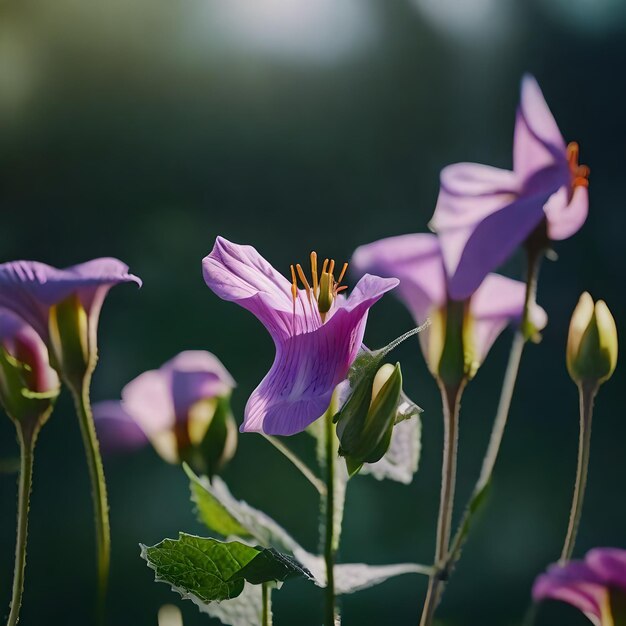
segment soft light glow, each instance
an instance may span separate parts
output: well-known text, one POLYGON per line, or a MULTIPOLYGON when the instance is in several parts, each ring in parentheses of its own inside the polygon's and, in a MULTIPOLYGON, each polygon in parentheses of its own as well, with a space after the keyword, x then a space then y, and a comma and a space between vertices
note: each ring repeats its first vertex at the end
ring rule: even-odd
POLYGON ((374 22, 369 5, 362 0, 275 0, 217 0, 205 4, 205 11, 214 36, 227 47, 245 51, 253 51, 283 57, 288 60, 331 61, 360 49, 371 40, 374 32, 374 22))

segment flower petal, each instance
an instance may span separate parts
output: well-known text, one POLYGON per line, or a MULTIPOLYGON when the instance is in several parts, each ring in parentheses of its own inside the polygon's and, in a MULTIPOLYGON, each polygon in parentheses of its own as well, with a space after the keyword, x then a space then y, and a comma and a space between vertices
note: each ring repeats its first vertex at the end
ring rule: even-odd
POLYGON ((588 195, 588 188, 577 185, 570 200, 569 195, 569 189, 563 187, 550 198, 544 207, 547 218, 548 228, 548 235, 551 240, 560 240, 567 239, 578 231, 587 219, 589 202, 588 195))
POLYGON ((348 299, 344 300, 325 324, 311 332, 288 337, 284 341, 276 343, 276 356, 270 371, 252 394, 246 406, 242 432, 262 432, 273 435, 291 435, 301 431, 323 414, 329 406, 334 389, 345 377, 361 345, 369 308, 387 291, 397 285, 397 280, 366 275, 359 282, 348 299))
POLYGON ((125 411, 134 419, 143 431, 149 438, 163 431, 172 430, 175 422, 175 416, 169 375, 159 370, 150 370, 141 374, 126 385, 122 391, 122 400, 125 411))
POLYGON ((92 407, 100 445, 104 454, 110 454, 138 449, 148 444, 148 438, 136 422, 118 401, 106 401, 97 403, 92 407))
POLYGON ((189 411, 194 404, 201 400, 226 396, 235 386, 235 382, 227 370, 216 356, 206 351, 183 351, 161 367, 160 371, 169 374, 174 408, 178 420, 186 420, 189 416, 189 411))
POLYGON ((110 287, 121 282, 134 282, 141 286, 141 280, 128 272, 128 266, 114 258, 100 258, 64 269, 58 269, 43 263, 31 261, 18 261, 0 264, 0 305, 12 310, 32 326, 45 341, 48 336, 48 313, 50 307, 71 295, 77 293, 83 305, 89 314, 97 314, 104 296, 110 287))
POLYGON ((556 163, 567 164, 565 143, 557 124, 534 77, 526 75, 522 81, 520 104, 516 118, 514 142, 514 171, 523 178, 527 178, 537 171, 556 163))
POLYGON ((291 334, 293 327, 294 304, 291 293, 291 283, 271 266, 252 246, 235 244, 219 236, 210 254, 203 259, 203 273, 206 284, 222 299, 235 302, 253 313, 266 327, 272 335, 280 337, 291 334))
POLYGON ((544 217, 543 206, 551 192, 545 192, 526 197, 521 197, 482 220, 479 224, 440 231, 440 238, 445 267, 449 278, 448 287, 450 298, 457 300, 463 300, 469 297, 478 287, 488 273, 502 264, 541 222, 544 217))
POLYGON ((31 391, 40 392, 47 392, 58 389, 60 383, 56 371, 50 366, 48 350, 37 332, 23 320, 7 309, 0 309, 0 342, 13 357, 29 366, 30 372, 28 383, 31 391))
POLYGON ((424 323, 433 307, 443 306, 446 296, 445 279, 439 242, 435 235, 427 234, 409 234, 383 239, 357 248, 352 257, 351 266, 360 273, 371 272, 384 277, 397 277, 400 282, 396 293, 407 307, 418 324, 424 323))
POLYGON ((590 568, 605 584, 616 588, 626 592, 626 550, 611 548, 597 548, 588 552, 585 558, 585 562, 590 568))
MULTIPOLYGON (((523 314, 526 289, 525 283, 496 274, 489 274, 474 294, 470 302, 470 311, 472 318, 472 335, 474 352, 479 364, 483 362, 493 344, 502 331, 512 322, 520 322, 523 314)), ((538 330, 543 329, 547 322, 547 315, 543 309, 535 304, 532 308, 530 314, 530 320, 538 330)))
POLYGON ((560 600, 569 604, 580 610, 591 619, 593 618, 599 625, 602 614, 602 607, 606 600, 607 591, 596 575, 585 563, 573 561, 563 566, 559 565, 552 565, 546 573, 539 576, 533 585, 532 594, 534 600, 538 601, 546 599, 560 600))

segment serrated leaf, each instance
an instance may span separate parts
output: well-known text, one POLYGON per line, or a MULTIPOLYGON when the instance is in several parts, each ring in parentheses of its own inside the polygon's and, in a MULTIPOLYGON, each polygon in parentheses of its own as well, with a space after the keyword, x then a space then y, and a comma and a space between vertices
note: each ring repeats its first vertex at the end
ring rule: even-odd
MULTIPOLYGON (((197 477, 189 468, 185 468, 194 489, 206 491, 206 496, 213 499, 231 516, 232 520, 246 529, 247 535, 265 546, 272 546, 280 551, 289 553, 305 568, 309 571, 317 585, 322 587, 326 586, 325 558, 307 551, 276 522, 266 514, 235 498, 230 492, 225 482, 216 476, 211 484, 206 479, 197 477)), ((341 594, 351 593, 360 589, 378 584, 393 576, 410 573, 425 573, 430 570, 422 565, 408 563, 377 566, 372 566, 365 564, 339 564, 335 566, 335 575, 336 593, 341 594)), ((208 605, 207 612, 234 626, 246 626, 255 622, 251 620, 246 624, 245 619, 248 614, 241 605, 241 597, 224 603, 208 605), (241 622, 227 621, 231 613, 241 622), (232 608, 232 612, 228 608, 233 601, 237 603, 232 608)), ((342 477, 336 489, 341 489, 344 493, 347 480, 347 474, 342 464, 336 463, 342 477)))
POLYGON ((232 626, 250 626, 262 623, 263 606, 262 593, 262 586, 255 585, 245 582, 243 591, 238 597, 222 602, 214 602, 209 604, 205 604, 197 601, 192 596, 192 600, 197 605, 201 612, 205 613, 214 618, 218 619, 224 624, 232 626))
MULTIPOLYGON (((246 538, 251 536, 250 532, 242 525, 237 520, 212 492, 211 484, 205 479, 200 479, 185 463, 184 468, 190 480, 191 497, 196 506, 198 521, 205 524, 209 530, 215 532, 224 537, 235 536, 246 538)), ((215 477, 214 482, 219 481, 215 477)))
POLYGON ((380 461, 372 464, 367 463, 362 466, 361 473, 370 475, 378 480, 389 479, 405 484, 410 484, 418 468, 421 450, 421 421, 419 415, 415 418, 398 423, 393 430, 391 444, 387 452, 380 461))
POLYGON ((335 585, 337 594, 348 594, 380 584, 393 577, 406 574, 411 574, 430 575, 432 572, 432 568, 426 566, 413 563, 396 564, 376 566, 364 564, 339 564, 335 566, 335 585))
POLYGON ((299 577, 310 578, 310 574, 292 559, 272 549, 250 546, 237 541, 226 542, 180 533, 178 540, 166 539, 152 547, 142 546, 142 556, 147 562, 149 567, 155 571, 155 581, 167 583, 184 598, 194 597, 203 604, 235 598, 242 593, 246 581, 257 585, 266 582, 282 582, 290 578, 299 577))
POLYGON ((199 520, 204 523, 208 529, 225 537, 236 536, 243 538, 253 538, 260 544, 264 546, 272 546, 279 550, 293 554, 295 549, 300 547, 294 539, 277 523, 263 512, 248 505, 245 501, 237 500, 230 492, 225 482, 216 476, 211 484, 206 478, 197 477, 189 467, 184 468, 190 480, 193 501, 197 504, 200 500, 204 503, 205 509, 211 512, 217 511, 217 515, 200 516, 199 520))

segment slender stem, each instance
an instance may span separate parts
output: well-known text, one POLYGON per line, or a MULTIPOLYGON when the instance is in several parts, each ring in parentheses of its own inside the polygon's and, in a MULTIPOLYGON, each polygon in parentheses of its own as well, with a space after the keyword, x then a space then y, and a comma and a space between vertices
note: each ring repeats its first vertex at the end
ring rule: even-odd
POLYGON ((530 247, 527 251, 527 268, 525 302, 520 327, 514 337, 504 378, 499 401, 488 445, 482 465, 480 474, 470 497, 470 505, 466 507, 458 530, 454 537, 446 566, 448 570, 460 556, 460 552, 471 513, 471 504, 482 492, 490 482, 497 460, 507 423, 522 356, 527 340, 533 336, 533 330, 530 319, 532 307, 535 303, 539 270, 543 249, 530 247))
POLYGON ((578 529, 582 513, 587 479, 590 452, 593 406, 594 400, 597 390, 597 384, 581 384, 579 388, 580 406, 580 427, 579 446, 576 479, 567 533, 559 563, 564 564, 571 558, 574 548, 578 529))
POLYGON ((451 389, 440 382, 444 423, 444 437, 440 502, 437 529, 436 549, 434 561, 436 570, 429 580, 429 585, 420 623, 421 626, 429 626, 432 622, 440 593, 440 588, 444 582, 442 576, 443 572, 441 568, 447 558, 450 536, 456 478, 458 439, 458 422, 462 385, 451 389))
POLYGON ((262 584, 262 626, 272 626, 273 618, 272 620, 271 597, 271 588, 269 583, 266 582, 262 584))
POLYGON ((36 432, 25 432, 24 428, 18 424, 17 429, 20 448, 20 469, 18 489, 17 533, 16 542, 14 576, 9 618, 6 626, 14 626, 18 624, 24 586, 26 559, 27 536, 28 530, 28 517, 32 484, 33 461, 36 432))
POLYGON ((289 460, 316 489, 321 496, 326 496, 326 486, 323 481, 319 479, 309 467, 290 449, 277 438, 273 436, 263 434, 264 438, 271 444, 289 460))
POLYGON ((520 364, 526 341, 522 332, 517 331, 514 337, 505 374, 497 411, 485 456, 483 461, 479 478, 474 489, 474 493, 479 493, 488 483, 492 475, 499 452, 507 422, 520 364))
POLYGON ((334 568, 337 545, 337 540, 335 536, 335 522, 334 518, 335 504, 335 458, 337 454, 335 427, 332 420, 334 411, 329 409, 324 418, 326 477, 325 524, 324 556, 326 569, 326 576, 324 626, 334 626, 339 624, 340 620, 336 605, 334 574, 334 568))
POLYGON ((103 623, 104 617, 104 608, 110 564, 110 535, 109 512, 106 485, 103 466, 89 396, 89 378, 87 376, 80 389, 70 385, 73 394, 80 426, 91 481, 97 546, 98 568, 98 598, 97 611, 98 619, 103 623))

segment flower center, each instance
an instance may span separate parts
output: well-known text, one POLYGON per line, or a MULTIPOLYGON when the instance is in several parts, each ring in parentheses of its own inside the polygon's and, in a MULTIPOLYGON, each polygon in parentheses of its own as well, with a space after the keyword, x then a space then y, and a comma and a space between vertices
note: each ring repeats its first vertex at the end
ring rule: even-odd
POLYGON ((333 259, 325 259, 322 265, 321 274, 318 275, 317 253, 313 251, 310 255, 312 285, 308 280, 300 264, 290 266, 292 282, 291 288, 295 314, 296 302, 299 296, 298 277, 302 284, 310 307, 315 303, 323 324, 325 318, 338 294, 348 286, 340 286, 349 264, 345 262, 337 280, 334 276, 335 263, 333 259))
POLYGON ((577 142, 570 142, 567 147, 567 158, 572 178, 572 189, 578 186, 589 187, 589 182, 590 169, 588 166, 579 164, 579 146, 577 142))

